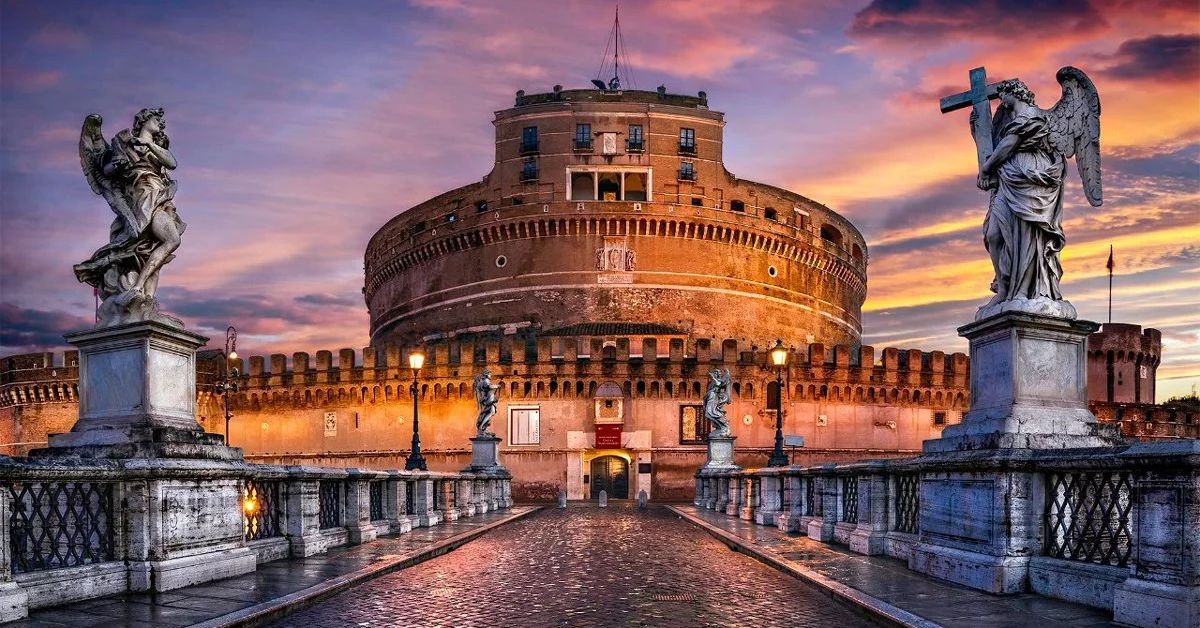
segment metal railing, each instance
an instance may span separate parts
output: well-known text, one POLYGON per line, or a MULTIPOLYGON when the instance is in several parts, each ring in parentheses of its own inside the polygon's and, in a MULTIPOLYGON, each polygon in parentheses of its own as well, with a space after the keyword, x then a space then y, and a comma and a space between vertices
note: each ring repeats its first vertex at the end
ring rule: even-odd
POLYGON ((283 536, 283 516, 284 482, 280 480, 249 478, 245 481, 243 493, 244 531, 245 541, 283 536))
POLYGON ((342 526, 342 480, 321 480, 318 484, 318 517, 319 529, 324 530, 342 526))
POLYGON ((894 509, 894 529, 899 532, 914 534, 919 533, 920 483, 920 476, 915 473, 903 473, 895 476, 895 484, 893 505, 894 509))
POLYGON ((378 521, 385 519, 384 496, 385 483, 382 481, 373 481, 369 483, 369 516, 371 521, 378 521))
POLYGON ((14 574, 78 566, 115 560, 113 508, 115 485, 110 482, 10 482, 3 485, 12 501, 10 528, 11 569, 14 574))
POLYGON ((842 510, 840 520, 845 523, 858 523, 858 476, 852 475, 842 478, 841 482, 842 510))
POLYGON ((1045 536, 1044 554, 1057 558, 1122 567, 1127 565, 1132 552, 1131 533, 1131 514, 1133 507, 1133 473, 1129 471, 1051 472, 1046 475, 1045 536))

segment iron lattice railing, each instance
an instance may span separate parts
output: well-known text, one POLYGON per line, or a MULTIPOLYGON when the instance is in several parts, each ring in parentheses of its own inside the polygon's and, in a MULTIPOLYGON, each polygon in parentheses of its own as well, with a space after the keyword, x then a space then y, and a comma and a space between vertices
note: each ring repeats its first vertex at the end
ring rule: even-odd
POLYGON ((805 484, 804 492, 804 516, 815 516, 815 500, 816 494, 815 487, 815 483, 812 477, 806 477, 802 479, 805 484))
POLYGON ((245 481, 243 510, 245 515, 244 524, 244 533, 246 541, 283 536, 282 516, 283 494, 283 482, 279 480, 267 480, 250 478, 245 481))
POLYGON ((848 476, 842 479, 842 506, 841 521, 845 523, 858 523, 858 476, 848 476))
POLYGON ((385 519, 384 508, 384 481, 372 481, 369 485, 369 501, 370 519, 374 521, 385 519))
POLYGON ((914 534, 919 533, 920 481, 919 475, 914 473, 905 473, 896 476, 896 487, 894 499, 895 531, 914 534))
POLYGON ((342 482, 337 480, 321 480, 319 484, 319 510, 318 514, 319 526, 321 530, 339 527, 342 519, 341 515, 342 505, 341 494, 342 482))
POLYGON ((1046 474, 1045 554, 1060 559, 1081 561, 1121 567, 1126 566, 1131 554, 1131 537, 1130 522, 1133 505, 1133 474, 1128 471, 1110 472, 1068 472, 1050 473, 1046 474))
POLYGON ((11 573, 24 573, 111 561, 115 559, 113 520, 114 485, 110 483, 76 482, 13 482, 2 485, 12 498, 13 506, 10 518, 11 573))
POLYGON ((415 482, 407 481, 404 483, 405 487, 405 501, 404 514, 409 515, 416 514, 415 482))

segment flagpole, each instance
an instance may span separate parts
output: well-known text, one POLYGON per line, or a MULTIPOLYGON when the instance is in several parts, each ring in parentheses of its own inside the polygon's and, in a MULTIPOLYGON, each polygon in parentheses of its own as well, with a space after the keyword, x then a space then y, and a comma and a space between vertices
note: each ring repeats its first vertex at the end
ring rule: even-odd
POLYGON ((1107 266, 1109 278, 1108 311, 1108 323, 1112 323, 1112 298, 1113 276, 1114 263, 1113 254, 1113 247, 1110 243, 1110 254, 1107 266))

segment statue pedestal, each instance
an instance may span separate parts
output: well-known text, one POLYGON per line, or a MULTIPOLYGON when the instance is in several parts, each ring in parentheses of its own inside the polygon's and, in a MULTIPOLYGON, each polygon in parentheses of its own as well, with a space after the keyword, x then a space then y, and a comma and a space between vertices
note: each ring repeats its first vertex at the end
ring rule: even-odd
POLYGON ((479 473, 491 475, 507 475, 508 471, 499 463, 499 446, 501 439, 493 434, 485 432, 470 439, 472 446, 472 463, 463 471, 474 473, 479 473))
POLYGON ((1004 312, 959 328, 959 333, 970 341, 971 407, 959 424, 946 427, 940 439, 924 441, 924 461, 938 465, 938 470, 921 473, 920 540, 909 559, 909 568, 929 575, 993 593, 1013 593, 1027 590, 1031 557, 1039 554, 1043 543, 1041 522, 1045 501, 1041 476, 1030 466, 1041 451, 1120 445, 1117 425, 1099 424, 1087 407, 1086 338, 1099 327, 1095 323, 1020 312, 1004 312))
POLYGON ((741 468, 734 463, 734 442, 737 437, 726 435, 710 435, 707 440, 707 461, 701 470, 728 470, 741 468))
POLYGON ((69 433, 50 435, 47 449, 34 450, 30 456, 68 456, 88 458, 178 458, 241 461, 241 449, 226 447, 220 435, 206 433, 195 418, 196 385, 194 352, 208 340, 203 336, 156 321, 134 323, 73 333, 66 336, 67 341, 79 349, 79 418, 69 433))
POLYGON ((1110 446, 1120 443, 1119 429, 1116 425, 1100 424, 1087 408, 1086 338, 1100 327, 1097 323, 1015 312, 1005 312, 959 328, 958 332, 970 342, 970 384, 971 406, 961 423, 946 427, 939 439, 925 441, 923 447, 926 453, 984 449, 1053 449, 1110 446))

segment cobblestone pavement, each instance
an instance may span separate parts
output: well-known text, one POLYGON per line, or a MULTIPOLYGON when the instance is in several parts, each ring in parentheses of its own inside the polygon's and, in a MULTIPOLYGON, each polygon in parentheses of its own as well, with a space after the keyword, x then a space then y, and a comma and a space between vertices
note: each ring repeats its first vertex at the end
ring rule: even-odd
POLYGON ((633 505, 615 504, 604 510, 591 505, 573 505, 566 510, 546 509, 526 519, 502 527, 446 555, 367 583, 275 623, 275 627, 320 628, 350 626, 495 626, 512 627, 573 626, 870 626, 869 622, 809 586, 744 555, 739 554, 662 507, 639 511, 633 505))

